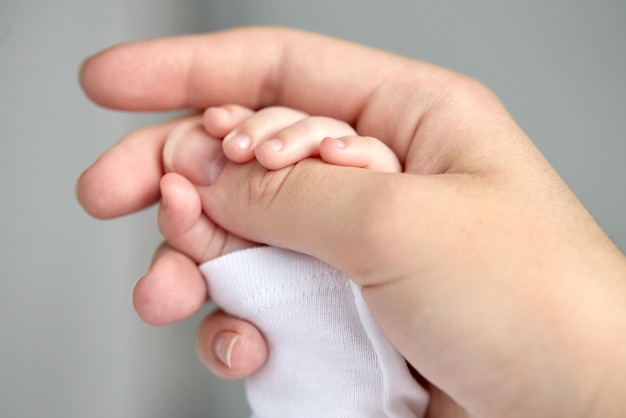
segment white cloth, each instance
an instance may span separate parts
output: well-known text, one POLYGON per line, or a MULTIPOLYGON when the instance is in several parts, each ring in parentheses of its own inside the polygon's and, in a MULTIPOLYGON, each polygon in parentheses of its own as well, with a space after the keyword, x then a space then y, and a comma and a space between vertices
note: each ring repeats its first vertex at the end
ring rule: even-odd
POLYGON ((271 247, 258 247, 229 254, 203 264, 200 268, 208 283, 211 298, 225 311, 254 323, 264 335, 269 347, 269 357, 267 363, 246 381, 247 397, 255 418, 304 417, 322 418, 353 417, 423 417, 428 399, 426 391, 413 380, 404 360, 381 332, 369 312, 358 287, 339 271, 316 259, 299 253, 271 247))

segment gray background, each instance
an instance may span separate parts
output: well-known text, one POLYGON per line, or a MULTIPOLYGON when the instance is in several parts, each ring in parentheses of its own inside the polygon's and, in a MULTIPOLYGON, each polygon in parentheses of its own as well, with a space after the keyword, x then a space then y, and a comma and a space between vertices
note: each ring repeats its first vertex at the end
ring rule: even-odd
POLYGON ((441 64, 476 77, 496 91, 510 111, 622 250, 626 249, 626 195, 623 184, 626 177, 626 6, 624 0, 503 2, 498 0, 346 1, 289 2, 285 1, 118 0, 114 1, 0 0, 0 249, 0 417, 243 417, 247 412, 240 383, 220 381, 206 373, 194 355, 194 334, 198 319, 157 329, 143 324, 133 313, 129 295, 132 284, 144 271, 159 240, 152 210, 114 221, 98 222, 85 215, 74 200, 73 187, 78 173, 125 132, 163 117, 121 114, 96 108, 82 96, 75 77, 82 58, 111 44, 132 39, 219 29, 246 24, 280 24, 323 32, 441 64))

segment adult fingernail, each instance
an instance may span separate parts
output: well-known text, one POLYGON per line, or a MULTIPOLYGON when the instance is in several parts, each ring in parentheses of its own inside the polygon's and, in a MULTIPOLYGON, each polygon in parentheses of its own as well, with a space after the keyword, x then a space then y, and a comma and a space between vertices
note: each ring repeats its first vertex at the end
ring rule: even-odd
POLYGON ((224 169, 229 160, 226 156, 222 153, 207 166, 205 171, 206 175, 205 178, 209 185, 215 183, 224 169))
POLYGON ((172 171, 182 175, 195 184, 204 186, 213 184, 220 175, 228 161, 222 150, 221 141, 209 135, 197 121, 188 121, 180 125, 173 130, 165 142, 163 153, 163 160, 165 171, 172 171))
POLYGON ((238 340, 240 335, 234 332, 230 331, 225 331, 218 334, 215 340, 214 347, 214 352, 216 357, 225 365, 229 368, 232 368, 231 360, 233 349, 238 340))
POLYGON ((163 161, 165 172, 173 172, 176 170, 175 163, 175 155, 177 146, 182 139, 188 134, 188 132, 198 126, 197 122, 193 121, 189 121, 180 124, 171 131, 164 144, 163 153, 163 161))

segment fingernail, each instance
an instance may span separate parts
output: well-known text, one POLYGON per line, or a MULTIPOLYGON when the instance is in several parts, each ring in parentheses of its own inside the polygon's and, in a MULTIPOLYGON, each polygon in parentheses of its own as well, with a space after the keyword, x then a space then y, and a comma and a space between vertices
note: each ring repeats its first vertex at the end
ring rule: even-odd
POLYGON ((225 331, 220 333, 219 333, 215 340, 214 347, 214 351, 217 358, 225 365, 229 368, 232 368, 231 359, 233 349, 240 336, 240 335, 234 332, 230 331, 225 331))
POLYGON ((276 139, 270 139, 263 142, 263 143, 269 145, 274 151, 278 151, 277 152, 282 150, 284 146, 284 141, 280 139, 274 138, 276 139))
POLYGON ((335 146, 339 149, 344 149, 347 147, 347 143, 343 140, 338 138, 329 138, 331 139, 335 142, 335 146))
POLYGON ((224 141, 228 141, 234 143, 243 150, 247 150, 251 145, 251 140, 250 136, 244 133, 236 132, 232 132, 224 138, 224 141))
POLYGON ((224 154, 222 154, 209 164, 206 171, 209 184, 214 184, 217 180, 224 169, 229 160, 224 154))
POLYGON ((223 152, 221 141, 209 135, 197 121, 190 121, 182 124, 172 131, 165 143, 163 153, 163 159, 165 171, 172 171, 182 175, 196 185, 206 186, 215 183, 228 161, 223 152))
POLYGON ((175 152, 178 144, 190 131, 198 126, 197 121, 187 121, 177 126, 171 131, 164 144, 163 153, 163 158, 164 168, 166 172, 171 172, 175 171, 175 152))

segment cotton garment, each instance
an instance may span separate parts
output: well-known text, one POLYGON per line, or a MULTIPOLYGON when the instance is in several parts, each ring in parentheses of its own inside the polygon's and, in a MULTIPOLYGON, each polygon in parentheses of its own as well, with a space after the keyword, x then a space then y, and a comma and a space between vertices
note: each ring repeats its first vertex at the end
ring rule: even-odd
POLYGON ((380 331, 363 300, 360 288, 339 271, 316 259, 299 253, 272 247, 258 247, 232 253, 203 264, 200 268, 208 283, 211 299, 226 312, 249 321, 257 326, 265 337, 269 350, 269 360, 260 370, 246 380, 247 395, 253 418, 307 417, 320 418, 355 417, 423 417, 428 399, 427 393, 411 376, 405 361, 380 331))

